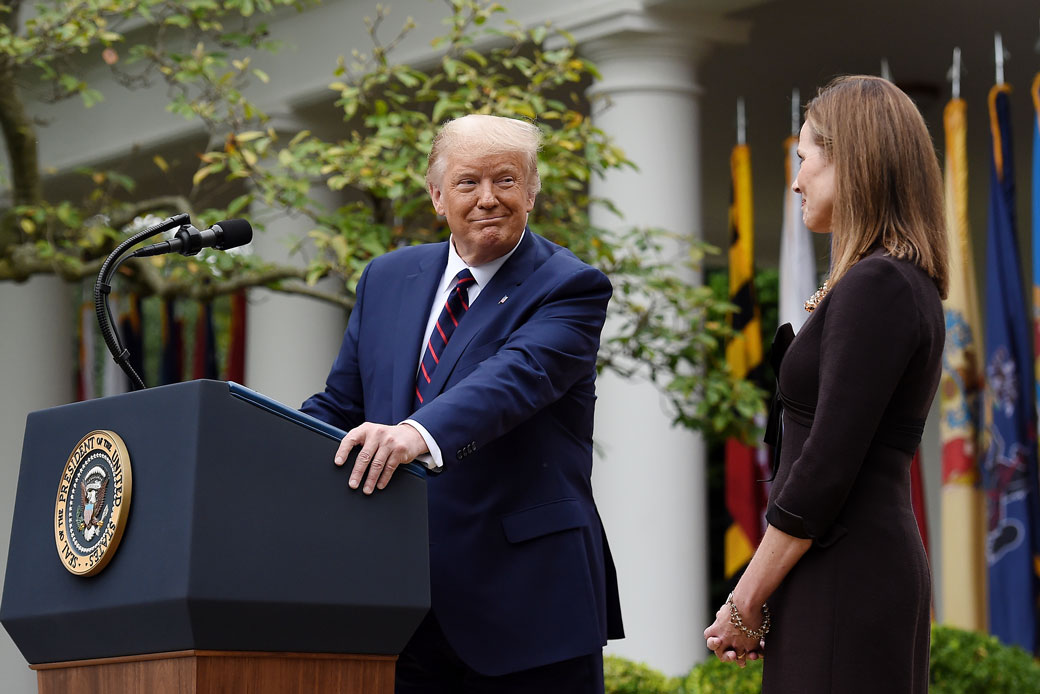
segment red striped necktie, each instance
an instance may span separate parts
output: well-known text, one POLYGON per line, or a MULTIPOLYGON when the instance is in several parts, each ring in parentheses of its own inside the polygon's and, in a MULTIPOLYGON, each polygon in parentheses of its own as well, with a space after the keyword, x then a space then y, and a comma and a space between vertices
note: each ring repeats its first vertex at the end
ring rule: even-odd
POLYGON ((423 354, 416 382, 416 396, 420 405, 426 401, 433 374, 446 345, 465 313, 469 309, 468 286, 475 281, 468 267, 459 272, 435 324, 423 354))

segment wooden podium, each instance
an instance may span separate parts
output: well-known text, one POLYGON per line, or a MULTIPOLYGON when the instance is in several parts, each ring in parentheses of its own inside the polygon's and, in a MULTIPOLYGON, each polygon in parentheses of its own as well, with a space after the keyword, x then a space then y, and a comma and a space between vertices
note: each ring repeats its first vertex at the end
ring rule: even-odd
POLYGON ((281 694, 287 692, 306 692, 316 694, 337 694, 359 692, 378 694, 393 694, 395 656, 366 656, 356 655, 199 651, 176 652, 35 665, 30 667, 37 671, 39 694, 63 694, 75 692, 226 694, 230 692, 257 694, 281 694))
MULTIPOLYGON (((392 693, 395 659, 430 607, 425 473, 415 465, 402 466, 387 488, 368 497, 347 487, 349 464, 339 469, 330 462, 343 433, 224 382, 196 381, 33 412, 27 418, 0 620, 37 675, 40 693, 313 692, 392 693), (115 498, 104 480, 104 459, 76 468, 81 439, 93 431, 115 432, 123 441, 133 479, 121 538, 103 569, 87 577, 68 570, 69 553, 90 543, 74 529, 89 526, 94 506, 111 508, 115 498), (62 488, 69 497, 62 514, 62 488)), ((95 560, 82 555, 78 568, 95 560)))

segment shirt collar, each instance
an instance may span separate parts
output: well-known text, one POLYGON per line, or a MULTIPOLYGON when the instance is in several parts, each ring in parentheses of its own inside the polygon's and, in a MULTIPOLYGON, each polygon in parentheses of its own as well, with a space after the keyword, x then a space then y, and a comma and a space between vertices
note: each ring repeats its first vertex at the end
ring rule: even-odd
POLYGON ((526 227, 515 246, 508 252, 502 256, 479 266, 468 266, 456 251, 453 240, 449 239, 447 264, 440 288, 441 293, 447 292, 456 275, 463 269, 469 268, 477 286, 481 288, 485 287, 499 270, 517 249, 522 242, 526 233, 526 227))

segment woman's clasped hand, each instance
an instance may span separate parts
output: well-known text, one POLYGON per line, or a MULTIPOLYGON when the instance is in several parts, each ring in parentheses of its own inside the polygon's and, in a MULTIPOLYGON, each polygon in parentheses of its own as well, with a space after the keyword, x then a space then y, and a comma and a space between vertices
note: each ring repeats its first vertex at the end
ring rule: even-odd
POLYGON ((764 631, 768 631, 768 618, 760 611, 755 615, 746 615, 735 609, 732 593, 725 603, 717 610, 715 622, 704 631, 707 648, 714 653, 719 660, 725 662, 735 662, 742 668, 747 662, 763 658, 765 648, 764 631), (752 622, 754 628, 746 622, 752 622))

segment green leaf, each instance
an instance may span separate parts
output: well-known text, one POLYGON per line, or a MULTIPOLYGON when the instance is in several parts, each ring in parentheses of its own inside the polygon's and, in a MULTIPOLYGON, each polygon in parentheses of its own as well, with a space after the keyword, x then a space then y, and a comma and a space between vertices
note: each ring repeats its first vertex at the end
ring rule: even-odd
POLYGON ((419 79, 412 73, 405 71, 398 71, 396 74, 398 80, 407 87, 416 87, 419 83, 419 79))
POLYGON ((433 109, 431 119, 435 123, 441 123, 443 120, 446 113, 450 110, 456 109, 458 105, 451 97, 441 97, 436 103, 433 109))

